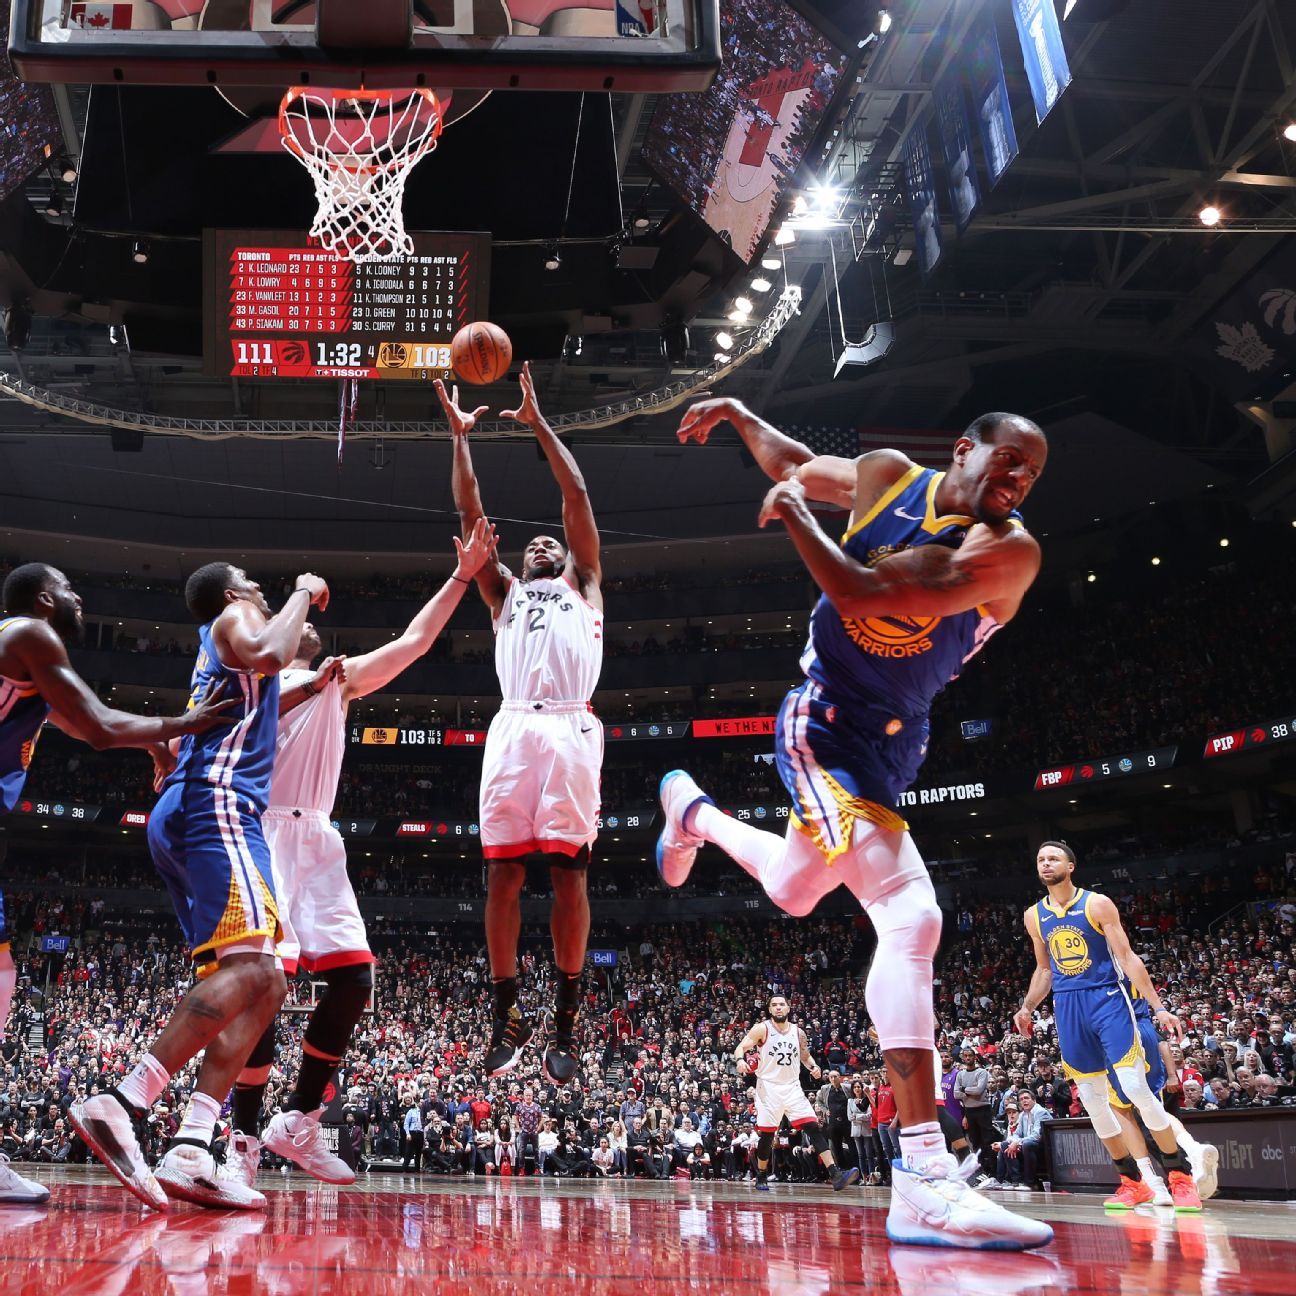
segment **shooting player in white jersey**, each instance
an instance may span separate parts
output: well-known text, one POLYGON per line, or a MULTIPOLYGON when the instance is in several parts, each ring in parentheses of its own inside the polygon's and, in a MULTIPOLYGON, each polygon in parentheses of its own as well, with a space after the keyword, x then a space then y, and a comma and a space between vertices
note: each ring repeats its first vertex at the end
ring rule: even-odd
POLYGON ((312 668, 323 647, 314 625, 305 624, 295 658, 282 674, 276 755, 264 825, 271 859, 283 935, 276 949, 289 976, 300 966, 326 984, 305 1028, 302 1061, 294 1088, 258 1140, 261 1107, 274 1050, 274 1024, 267 1028, 235 1083, 231 1135, 223 1175, 253 1188, 263 1145, 327 1183, 352 1183, 355 1171, 326 1148, 318 1122, 325 1089, 373 992, 373 957, 348 873, 344 841, 330 820, 345 750, 345 720, 348 703, 382 689, 431 649, 478 570, 494 553, 496 539, 490 523, 480 518, 463 543, 455 535, 456 569, 398 637, 372 651, 346 659, 330 657, 312 668))
POLYGON ((816 1115, 798 1080, 803 1065, 817 1081, 823 1073, 811 1055, 804 1030, 790 1022, 790 1005, 783 995, 774 995, 768 1003, 770 1019, 755 1024, 734 1050, 734 1059, 742 1066, 748 1053, 755 1050, 758 1058, 748 1069, 756 1076, 757 1149, 755 1189, 769 1192, 768 1181, 774 1137, 785 1115, 792 1129, 804 1132, 829 1174, 835 1191, 843 1190, 860 1178, 860 1169, 838 1167, 816 1115))
MULTIPOLYGON (((557 1085, 570 1083, 578 1067, 575 1037, 580 981, 590 924, 586 874, 597 825, 604 732, 589 703, 601 670, 603 614, 599 535, 585 484, 576 462, 541 415, 528 365, 523 365, 521 407, 501 414, 531 427, 562 493, 563 544, 552 536, 537 536, 526 546, 520 578, 497 561, 486 563, 477 573, 478 588, 492 615, 503 702, 489 729, 483 761, 480 819, 483 850, 488 863, 486 930, 494 990, 493 1028, 484 1068, 494 1077, 515 1067, 534 1030, 518 1009, 517 954, 526 859, 537 854, 548 861, 554 894, 551 924, 558 981, 553 1026, 543 1057, 544 1073, 557 1085)), ((453 433, 452 493, 466 534, 484 514, 468 447, 468 434, 485 406, 466 414, 438 380, 436 387, 453 433)))

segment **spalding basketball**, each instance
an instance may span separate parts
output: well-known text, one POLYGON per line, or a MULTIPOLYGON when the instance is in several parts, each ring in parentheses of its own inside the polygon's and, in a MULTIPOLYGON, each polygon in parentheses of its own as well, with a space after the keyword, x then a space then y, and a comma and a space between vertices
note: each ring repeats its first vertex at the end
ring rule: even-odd
POLYGON ((506 374, 512 359, 512 346, 508 335, 498 326, 489 322, 474 322, 463 327, 453 337, 451 345, 451 362, 456 375, 467 383, 481 385, 494 382, 506 374))

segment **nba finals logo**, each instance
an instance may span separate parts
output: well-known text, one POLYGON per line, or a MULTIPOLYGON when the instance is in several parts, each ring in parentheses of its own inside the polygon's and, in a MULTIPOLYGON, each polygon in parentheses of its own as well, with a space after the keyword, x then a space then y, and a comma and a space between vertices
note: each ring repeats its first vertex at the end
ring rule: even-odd
POLYGON ((843 618, 843 625, 848 635, 855 644, 868 654, 886 658, 905 658, 922 655, 932 648, 932 635, 942 618, 915 616, 881 616, 855 620, 843 618))
POLYGON ((1054 929, 1049 935, 1048 944, 1050 954, 1059 972, 1066 976, 1078 976, 1093 966, 1085 936, 1076 928, 1071 926, 1062 926, 1054 929))

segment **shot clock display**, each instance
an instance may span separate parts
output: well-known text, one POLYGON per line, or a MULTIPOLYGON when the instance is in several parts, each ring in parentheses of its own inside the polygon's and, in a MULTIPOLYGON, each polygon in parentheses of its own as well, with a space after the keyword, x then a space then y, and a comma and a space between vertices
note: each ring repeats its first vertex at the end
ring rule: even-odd
POLYGON ((292 232, 207 230, 205 241, 205 369, 213 376, 424 380, 451 375, 450 340, 462 324, 487 317, 491 236, 474 233, 414 233, 414 254, 397 260, 356 264, 333 257, 304 235, 292 232))

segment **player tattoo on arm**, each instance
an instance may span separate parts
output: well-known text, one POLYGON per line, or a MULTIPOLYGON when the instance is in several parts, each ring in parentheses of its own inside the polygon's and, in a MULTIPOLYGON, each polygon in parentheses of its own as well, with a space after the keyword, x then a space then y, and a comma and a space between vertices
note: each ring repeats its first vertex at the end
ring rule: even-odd
POLYGON ((931 1062, 934 1056, 931 1049, 900 1048, 883 1050, 883 1057, 889 1068, 898 1079, 907 1081, 914 1076, 925 1062, 931 1062))

